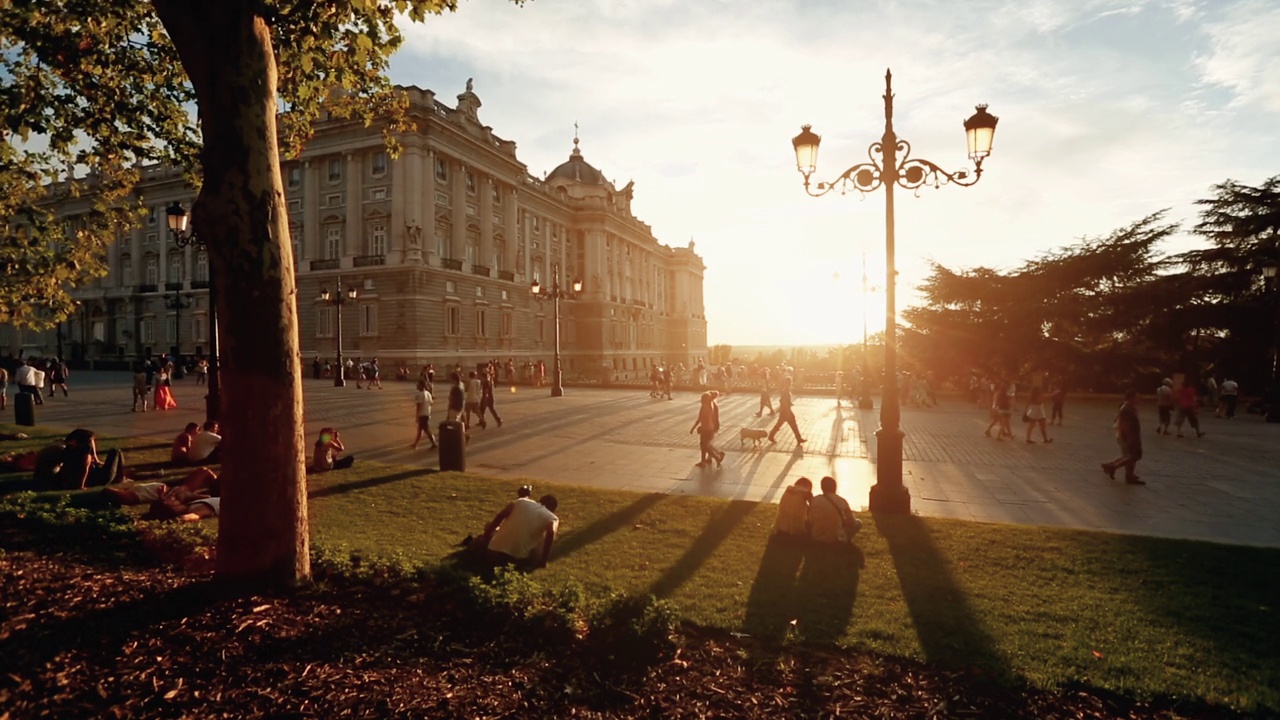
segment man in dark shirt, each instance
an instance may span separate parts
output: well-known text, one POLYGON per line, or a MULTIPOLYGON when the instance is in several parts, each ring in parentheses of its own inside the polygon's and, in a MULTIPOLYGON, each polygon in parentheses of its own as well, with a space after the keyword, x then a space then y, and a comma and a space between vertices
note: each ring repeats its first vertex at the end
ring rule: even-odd
POLYGON ((1125 471, 1125 480, 1126 484, 1142 485, 1147 484, 1135 474, 1136 464, 1142 457, 1142 445, 1140 433, 1140 420, 1137 409, 1138 394, 1134 389, 1125 393, 1125 401, 1121 406, 1115 420, 1117 442, 1122 454, 1113 461, 1101 464, 1102 469, 1114 480, 1116 469, 1123 467, 1125 471))
POLYGON ((784 379, 779 400, 778 418, 768 437, 771 443, 776 442, 775 436, 779 429, 785 424, 789 425, 794 434, 797 444, 803 444, 807 440, 801 436, 792 407, 792 378, 788 376, 784 379))
POLYGON ((481 373, 480 424, 481 429, 486 427, 485 416, 486 410, 492 414, 497 423, 498 427, 502 427, 502 420, 496 411, 494 403, 494 373, 497 370, 490 370, 481 373))
POLYGON ((465 412, 465 392, 460 373, 455 371, 451 376, 452 384, 448 395, 447 420, 461 422, 466 428, 468 419, 465 412))

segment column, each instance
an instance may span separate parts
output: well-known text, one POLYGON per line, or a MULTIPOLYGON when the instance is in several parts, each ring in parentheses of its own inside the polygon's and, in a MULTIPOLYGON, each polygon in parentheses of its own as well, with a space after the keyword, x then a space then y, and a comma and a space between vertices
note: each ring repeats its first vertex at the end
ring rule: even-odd
POLYGON ((362 198, 361 156, 355 152, 346 154, 346 165, 344 169, 346 180, 346 196, 344 200, 346 215, 344 238, 344 256, 352 256, 364 254, 361 212, 362 198))
POLYGON ((422 240, 424 249, 430 265, 439 266, 439 255, 436 243, 436 176, 435 165, 436 157, 434 151, 424 147, 422 165, 422 197, 420 205, 420 215, 417 219, 422 227, 422 240))
POLYGON ((310 259, 320 259, 324 257, 321 245, 320 224, 319 190, 320 182, 318 164, 309 160, 303 162, 304 167, 303 176, 303 233, 302 248, 303 256, 310 259))
POLYGON ((605 285, 606 281, 606 275, 604 271, 604 234, 597 231, 590 231, 586 233, 584 250, 585 254, 585 266, 583 270, 584 293, 588 299, 597 300, 604 300, 607 296, 605 285))
MULTIPOLYGON (((535 267, 533 263, 532 232, 532 223, 529 212, 525 211, 521 230, 524 240, 525 257, 523 270, 525 274, 526 281, 531 283, 533 279, 535 267)), ((545 281, 545 277, 540 278, 545 281)))
POLYGON ((517 273, 523 272, 524 268, 516 268, 518 229, 518 214, 517 209, 518 191, 514 188, 503 189, 504 199, 504 235, 505 239, 503 268, 517 273))
POLYGON ((477 190, 480 195, 479 208, 481 233, 480 238, 480 246, 476 261, 482 265, 490 268, 491 276, 495 277, 496 259, 494 255, 493 226, 492 216, 493 210, 492 196, 494 187, 492 178, 487 176, 478 180, 477 190))
POLYGON ((452 226, 450 241, 450 258, 458 260, 465 260, 466 226, 467 219, 466 210, 467 197, 466 188, 466 166, 460 163, 451 163, 450 170, 452 174, 451 183, 452 226))
MULTIPOLYGON (((168 260, 168 255, 173 239, 167 229, 167 223, 166 226, 157 229, 158 243, 158 281, 160 290, 164 291, 167 280, 168 260)), ((162 219, 163 217, 163 207, 160 211, 162 219)))
POLYGON ((408 242, 408 234, 407 225, 411 224, 416 216, 415 205, 418 201, 414 192, 415 180, 415 159, 420 160, 420 149, 410 146, 405 146, 400 157, 390 160, 391 186, 389 190, 391 201, 391 213, 388 230, 388 262, 393 264, 404 257, 408 242))

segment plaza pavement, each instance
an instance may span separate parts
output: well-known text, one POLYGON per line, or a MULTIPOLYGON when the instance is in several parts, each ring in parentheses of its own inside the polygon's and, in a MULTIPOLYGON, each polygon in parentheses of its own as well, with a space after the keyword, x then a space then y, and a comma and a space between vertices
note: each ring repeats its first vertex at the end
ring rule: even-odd
MULTIPOLYGON (((1268 425, 1255 415, 1226 419, 1203 418, 1207 437, 1179 439, 1154 434, 1154 407, 1142 407, 1145 456, 1138 469, 1147 486, 1130 486, 1108 479, 1098 466, 1118 453, 1111 433, 1115 401, 1068 399, 1064 426, 1050 428, 1054 444, 1025 444, 1015 417, 1016 440, 999 442, 983 437, 987 413, 953 398, 931 409, 904 409, 904 481, 911 493, 913 510, 922 515, 981 521, 1078 528, 1280 547, 1280 425, 1268 425)), ((853 507, 864 507, 875 476, 875 436, 879 412, 836 407, 832 398, 797 395, 796 414, 806 442, 802 449, 784 427, 776 445, 739 446, 739 427, 771 427, 771 417, 757 418, 758 394, 732 394, 722 398, 719 446, 729 454, 720 469, 697 469, 698 441, 689 431, 697 412, 697 394, 684 391, 670 401, 649 398, 643 389, 567 388, 565 398, 549 398, 547 389, 501 388, 496 401, 505 425, 474 430, 467 452, 467 469, 482 474, 640 491, 774 501, 797 476, 834 476, 853 507)), ((413 383, 390 380, 381 389, 333 388, 332 381, 306 379, 307 443, 327 424, 340 428, 346 447, 360 459, 437 468, 436 455, 424 446, 411 451, 414 426, 413 383)), ((40 424, 88 427, 101 434, 119 436, 173 436, 185 422, 203 420, 203 390, 190 378, 174 383, 178 410, 131 414, 129 374, 81 371, 70 377, 71 397, 48 400, 37 409, 40 424)), ((438 386, 433 424, 442 419, 446 385, 438 386)))

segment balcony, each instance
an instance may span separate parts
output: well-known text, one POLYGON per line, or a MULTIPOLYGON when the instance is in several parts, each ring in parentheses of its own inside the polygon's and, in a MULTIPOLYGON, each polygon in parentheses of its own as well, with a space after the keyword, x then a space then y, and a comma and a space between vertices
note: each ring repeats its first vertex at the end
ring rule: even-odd
POLYGON ((386 255, 364 255, 354 257, 353 262, 353 267, 361 267, 382 266, 386 264, 386 255))
POLYGON ((462 271, 462 261, 458 259, 442 258, 440 262, 442 267, 447 270, 462 271))
POLYGON ((340 269, 340 258, 332 258, 334 259, 318 260, 314 260, 310 262, 310 269, 313 271, 328 270, 335 270, 340 269))
POLYGON ((490 268, 485 266, 473 265, 470 271, 475 275, 483 277, 490 277, 490 268))
POLYGON ((158 284, 141 284, 136 287, 136 292, 141 294, 142 293, 153 293, 158 291, 158 284))
POLYGON ((631 299, 630 304, 637 307, 644 308, 646 307, 646 303, 642 300, 636 299, 631 299))
POLYGON ((200 289, 208 289, 210 284, 208 280, 192 280, 190 285, 193 290, 200 289))
POLYGON ((165 292, 180 292, 183 288, 183 282, 165 282, 165 292))
POLYGON ((498 279, 511 282, 514 282, 515 278, 514 271, 504 270, 499 270, 497 274, 498 274, 498 279))

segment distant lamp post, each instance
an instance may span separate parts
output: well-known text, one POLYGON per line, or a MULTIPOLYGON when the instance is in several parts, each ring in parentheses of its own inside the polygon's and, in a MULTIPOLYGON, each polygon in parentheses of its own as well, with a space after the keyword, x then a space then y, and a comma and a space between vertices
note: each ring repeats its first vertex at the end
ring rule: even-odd
POLYGON ((560 265, 556 262, 553 266, 552 283, 550 288, 543 288, 538 280, 534 280, 531 286, 531 292, 534 298, 540 302, 550 300, 553 306, 554 360, 553 372, 554 376, 551 392, 551 397, 561 397, 564 393, 562 378, 561 351, 560 300, 573 300, 582 290, 583 285, 580 279, 575 278, 567 289, 560 286, 560 265))
POLYGON ((174 346, 171 353, 177 366, 175 370, 175 375, 179 380, 185 373, 180 357, 181 353, 181 311, 191 307, 190 301, 183 298, 180 291, 181 283, 173 283, 173 297, 165 296, 164 300, 166 308, 175 312, 175 323, 174 346))
POLYGON ((1269 394, 1268 411, 1266 416, 1267 422, 1280 422, 1280 283, 1277 283, 1277 265, 1271 261, 1261 267, 1262 275, 1272 300, 1275 312, 1272 331, 1272 369, 1271 386, 1269 394))
POLYGON ((341 276, 336 277, 335 292, 331 294, 329 288, 322 288, 320 295, 320 301, 335 308, 336 334, 336 368, 334 380, 334 387, 346 387, 345 372, 342 350, 342 307, 349 302, 354 302, 358 297, 358 292, 354 286, 349 287, 343 293, 341 276))
POLYGON ((842 195, 852 190, 863 194, 884 188, 886 200, 886 305, 884 378, 880 419, 881 426, 877 433, 877 481, 870 491, 869 507, 872 512, 910 513, 910 496, 902 481, 903 432, 900 427, 900 411, 896 380, 896 313, 894 245, 894 185, 913 191, 928 184, 937 187, 949 183, 965 186, 974 185, 981 177, 983 160, 989 156, 998 119, 987 112, 986 105, 977 105, 977 112, 964 122, 969 157, 974 163, 974 168, 947 172, 931 161, 910 157, 910 144, 897 136, 893 128, 893 95, 891 87, 891 73, 887 71, 884 99, 885 129, 882 138, 867 149, 870 161, 851 166, 832 182, 820 182, 811 187, 811 177, 816 170, 820 137, 806 124, 793 140, 798 170, 803 174, 805 192, 816 197, 838 189, 842 195))
MULTIPOLYGON (((220 413, 219 334, 217 316, 217 301, 215 275, 210 269, 209 275, 208 294, 210 329, 210 354, 208 368, 208 391, 206 397, 206 420, 219 420, 220 413)), ((206 246, 205 240, 199 237, 193 228, 189 228, 189 215, 180 203, 174 201, 166 209, 167 225, 177 248, 184 249, 190 246, 205 250, 206 246)), ((174 308, 179 314, 176 320, 180 325, 180 309, 174 308)))

